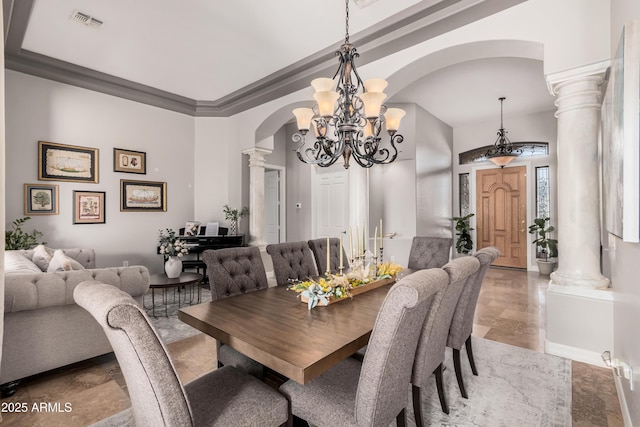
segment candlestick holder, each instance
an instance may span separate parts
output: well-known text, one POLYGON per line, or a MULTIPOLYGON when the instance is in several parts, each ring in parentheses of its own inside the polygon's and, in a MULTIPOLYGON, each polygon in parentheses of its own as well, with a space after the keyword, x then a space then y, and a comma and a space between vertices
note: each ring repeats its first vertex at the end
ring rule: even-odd
POLYGON ((343 275, 344 266, 342 265, 341 264, 338 268, 339 272, 338 274, 341 276, 343 275))
POLYGON ((382 263, 384 258, 383 257, 383 247, 380 247, 379 250, 379 258, 381 263, 382 263))

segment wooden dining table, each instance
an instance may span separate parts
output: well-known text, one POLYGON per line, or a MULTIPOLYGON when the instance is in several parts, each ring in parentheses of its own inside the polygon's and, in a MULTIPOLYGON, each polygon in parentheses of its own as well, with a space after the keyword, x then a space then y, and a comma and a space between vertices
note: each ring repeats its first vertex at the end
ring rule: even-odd
POLYGON ((326 306, 318 306, 308 311, 308 305, 300 301, 297 294, 284 286, 269 288, 215 301, 181 308, 177 318, 242 353, 278 373, 301 384, 305 384, 348 357, 367 344, 380 308, 389 289, 395 281, 391 279, 387 285, 326 306))

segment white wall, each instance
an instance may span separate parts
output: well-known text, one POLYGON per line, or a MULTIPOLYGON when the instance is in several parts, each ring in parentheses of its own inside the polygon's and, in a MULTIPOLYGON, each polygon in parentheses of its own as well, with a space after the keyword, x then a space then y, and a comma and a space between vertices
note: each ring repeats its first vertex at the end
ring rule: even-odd
MULTIPOLYGON (((609 246, 610 262, 612 270, 611 284, 614 294, 614 341, 613 356, 631 365, 637 373, 640 369, 640 341, 638 337, 638 324, 640 324, 640 284, 637 277, 636 264, 640 258, 640 244, 623 242, 613 235, 609 235, 609 246)), ((640 3, 636 0, 611 0, 611 57, 615 52, 624 24, 627 20, 640 18, 640 3)), ((636 373, 633 393, 629 387, 629 382, 625 380, 620 381, 618 390, 619 396, 623 404, 623 415, 628 416, 627 421, 640 426, 640 381, 636 373)))
MULTIPOLYGON (((551 213, 552 223, 557 217, 557 195, 556 191, 557 151, 557 121, 554 115, 554 111, 550 111, 521 116, 511 116, 505 117, 504 124, 511 142, 537 141, 549 143, 549 156, 531 157, 518 158, 509 164, 515 166, 525 165, 527 173, 527 225, 531 224, 535 216, 535 198, 536 194, 535 167, 540 166, 550 166, 550 183, 551 213)), ((496 167, 490 163, 484 163, 460 165, 458 160, 459 154, 468 150, 486 145, 492 145, 495 141, 496 133, 500 123, 496 120, 492 120, 453 128, 454 145, 453 150, 453 170, 455 186, 453 190, 453 212, 459 213, 459 190, 458 175, 462 173, 469 173, 470 183, 470 210, 475 213, 475 174, 478 169, 496 167)), ((536 271, 535 254, 532 243, 528 249, 528 269, 536 271)), ((475 229, 475 216, 470 223, 475 229)), ((533 241, 533 235, 528 235, 529 241, 533 241)), ((471 232, 475 241, 475 232, 471 232)), ((562 253, 558 255, 561 262, 562 253)))
POLYGON ((148 266, 153 272, 162 272, 162 257, 156 254, 158 230, 166 227, 177 229, 183 226, 186 220, 194 219, 194 118, 188 116, 16 72, 6 70, 6 148, 7 156, 6 175, 8 179, 5 196, 7 224, 23 215, 23 183, 38 183, 38 140, 99 148, 99 183, 55 182, 59 187, 59 215, 33 216, 26 229, 36 228, 44 233, 44 239, 50 247, 89 247, 95 249, 97 266, 117 266, 128 260, 130 265, 141 264, 148 266), (120 179, 167 182, 167 212, 120 212, 120 179), (74 225, 72 221, 73 190, 106 191, 106 224, 74 225), (147 175, 142 175, 113 172, 113 147, 147 152, 147 175))

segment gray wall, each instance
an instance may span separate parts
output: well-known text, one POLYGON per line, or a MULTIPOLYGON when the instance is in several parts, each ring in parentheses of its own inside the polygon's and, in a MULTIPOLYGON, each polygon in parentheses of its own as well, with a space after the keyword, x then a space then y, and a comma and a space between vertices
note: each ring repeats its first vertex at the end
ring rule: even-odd
POLYGON ((286 240, 290 242, 308 240, 312 238, 312 199, 311 194, 312 178, 312 174, 314 166, 302 163, 297 157, 295 150, 296 146, 291 140, 291 136, 298 130, 295 124, 288 124, 284 126, 285 131, 283 134, 277 133, 278 138, 274 142, 275 147, 285 147, 287 168, 286 173, 286 240), (302 208, 296 208, 296 203, 301 203, 302 208), (284 140, 279 139, 284 136, 284 140))
POLYGON ((44 183, 59 184, 59 215, 33 216, 26 229, 37 229, 45 233, 43 238, 50 247, 90 247, 96 250, 96 262, 99 267, 123 265, 123 261, 147 266, 154 272, 163 272, 162 258, 156 254, 158 231, 164 228, 181 228, 187 220, 194 219, 194 118, 176 113, 12 71, 6 71, 6 178, 6 226, 15 219, 23 216, 23 183, 38 183, 38 140, 99 148, 99 184, 74 182, 48 181, 44 183), (120 179, 167 182, 167 212, 120 212, 120 179), (73 190, 106 191, 106 224, 73 225, 73 190), (113 172, 113 151, 114 147, 147 152, 147 175, 113 172))
MULTIPOLYGON (((609 250, 612 273, 611 281, 614 292, 614 343, 613 356, 629 364, 637 371, 640 364, 640 341, 638 337, 638 324, 640 324, 640 284, 637 277, 638 273, 635 267, 640 257, 640 244, 623 242, 621 239, 609 234, 609 250)), ((636 0, 611 0, 611 57, 615 53, 624 24, 627 20, 640 18, 640 3, 636 0)), ((638 395, 640 388, 640 382, 635 374, 634 392, 630 392, 629 381, 621 380, 621 400, 625 401, 629 412, 630 420, 634 425, 640 425, 640 399, 638 395)))

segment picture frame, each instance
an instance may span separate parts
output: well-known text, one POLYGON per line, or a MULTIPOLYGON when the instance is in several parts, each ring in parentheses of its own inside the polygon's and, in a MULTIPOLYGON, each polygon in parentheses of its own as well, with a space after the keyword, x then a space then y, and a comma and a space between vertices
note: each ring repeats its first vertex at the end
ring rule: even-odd
POLYGON ((120 192, 121 201, 120 211, 132 211, 165 212, 167 209, 167 182, 161 182, 129 180, 122 179, 120 182, 121 191, 120 192))
POLYGON ((603 169, 602 186, 604 207, 603 212, 604 225, 607 231, 619 237, 626 242, 640 242, 640 205, 636 202, 640 190, 640 124, 638 118, 640 111, 640 25, 633 21, 624 26, 617 50, 612 60, 601 113, 602 147, 602 165, 603 169))
POLYGON ((139 174, 146 174, 146 152, 129 150, 118 148, 114 148, 114 171, 119 172, 139 174))
POLYGON ((185 227, 184 232, 184 236, 187 237, 191 237, 198 236, 199 234, 200 226, 200 222, 198 221, 187 221, 185 227))
POLYGON ((38 141, 38 179, 45 181, 47 180, 98 183, 98 160, 99 150, 96 148, 68 145, 42 141, 38 141))
POLYGON ((105 206, 106 192, 100 191, 79 191, 73 190, 73 224, 102 224, 106 223, 105 206))
POLYGON ((59 215, 58 185, 34 184, 24 184, 24 216, 41 215, 59 215))

